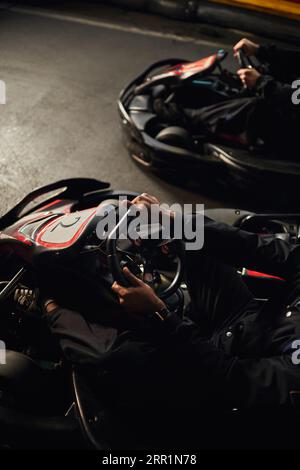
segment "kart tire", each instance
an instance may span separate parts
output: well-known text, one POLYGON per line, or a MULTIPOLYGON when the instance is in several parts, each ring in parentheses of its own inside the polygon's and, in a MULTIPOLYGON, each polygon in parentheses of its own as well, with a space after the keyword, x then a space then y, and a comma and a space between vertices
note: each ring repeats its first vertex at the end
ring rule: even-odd
POLYGON ((196 14, 198 2, 194 0, 150 0, 149 4, 149 8, 150 12, 159 14, 182 20, 188 20, 193 18, 196 14))
POLYGON ((149 0, 111 0, 113 1, 107 3, 112 3, 117 6, 123 8, 130 8, 134 10, 148 11, 149 10, 148 6, 149 2, 149 0))
POLYGON ((192 140, 191 136, 186 129, 176 126, 172 126, 166 128, 162 130, 157 134, 156 139, 160 142, 173 146, 178 147, 190 149, 192 145, 192 140))
POLYGON ((128 8, 143 11, 148 11, 148 8, 149 0, 116 0, 108 1, 106 0, 105 4, 106 3, 110 3, 115 5, 121 8, 128 8))
POLYGON ((195 15, 195 21, 216 27, 227 28, 233 28, 239 30, 247 31, 256 35, 279 40, 286 40, 295 44, 299 44, 299 36, 295 28, 298 26, 291 23, 283 21, 283 18, 273 16, 271 22, 267 15, 258 15, 258 13, 254 11, 244 10, 233 5, 224 5, 212 2, 203 2, 199 2, 198 10, 195 15))

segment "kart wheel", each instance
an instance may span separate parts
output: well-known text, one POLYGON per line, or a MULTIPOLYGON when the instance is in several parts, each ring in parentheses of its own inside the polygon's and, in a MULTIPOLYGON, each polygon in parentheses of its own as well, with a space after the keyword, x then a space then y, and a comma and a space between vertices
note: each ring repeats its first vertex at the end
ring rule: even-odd
POLYGON ((181 19, 179 20, 186 19, 192 19, 196 13, 197 7, 198 2, 187 0, 150 0, 149 4, 149 8, 151 12, 156 13, 174 18, 181 19))
POLYGON ((164 129, 157 134, 156 139, 160 142, 170 145, 190 149, 192 146, 193 142, 190 134, 183 128, 175 126, 171 126, 173 127, 168 127, 164 129))
POLYGON ((146 10, 147 12, 148 6, 148 0, 114 0, 110 2, 117 6, 122 8, 127 7, 140 10, 146 10))

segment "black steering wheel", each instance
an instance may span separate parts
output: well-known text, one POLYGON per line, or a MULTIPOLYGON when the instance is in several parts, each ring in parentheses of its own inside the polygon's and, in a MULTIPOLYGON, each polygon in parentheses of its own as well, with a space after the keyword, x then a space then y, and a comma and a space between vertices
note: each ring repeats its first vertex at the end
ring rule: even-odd
MULTIPOLYGON (((156 293, 160 298, 165 299, 176 293, 180 286, 183 273, 183 269, 184 251, 182 242, 177 240, 162 240, 158 238, 151 238, 133 241, 127 236, 129 223, 137 216, 132 216, 130 208, 127 213, 121 218, 115 227, 110 233, 107 240, 107 249, 109 265, 114 280, 126 287, 131 286, 122 269, 126 266, 138 277, 153 288, 156 293)), ((160 230, 157 226, 154 230, 160 230)))
MULTIPOLYGON (((246 55, 243 49, 239 49, 237 54, 237 58, 240 68, 255 68, 254 64, 250 57, 246 55)), ((246 84, 244 84, 244 89, 248 90, 248 88, 246 84)))
POLYGON ((246 55, 243 49, 239 49, 237 55, 237 59, 240 67, 243 68, 255 68, 255 66, 253 62, 250 57, 246 55))

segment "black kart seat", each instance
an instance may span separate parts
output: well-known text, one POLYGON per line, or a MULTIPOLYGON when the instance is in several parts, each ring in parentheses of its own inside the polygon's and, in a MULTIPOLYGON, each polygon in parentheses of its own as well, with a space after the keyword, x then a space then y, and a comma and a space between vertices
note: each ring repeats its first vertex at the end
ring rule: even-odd
POLYGON ((64 396, 64 389, 61 384, 58 389, 54 375, 56 371, 46 370, 36 362, 27 356, 18 352, 7 350, 6 355, 6 364, 1 364, 0 369, 0 448, 6 445, 9 449, 11 444, 18 449, 29 448, 60 448, 67 449, 82 445, 82 436, 78 424, 78 420, 72 415, 65 416, 56 414, 56 408, 57 398, 64 396))
POLYGON ((187 130, 181 127, 175 126, 171 126, 162 130, 157 134, 156 139, 160 142, 182 148, 191 149, 193 145, 192 137, 187 130))
POLYGON ((37 407, 49 398, 55 402, 57 391, 57 386, 55 378, 56 370, 53 370, 41 367, 39 364, 29 357, 18 352, 8 350, 6 353, 6 363, 0 365, 0 382, 1 400, 3 397, 5 403, 7 397, 25 407, 37 407))
POLYGON ((145 131, 146 126, 148 125, 150 121, 157 117, 156 116, 156 115, 149 112, 131 111, 130 113, 130 117, 132 121, 136 127, 139 131, 145 131))
POLYGON ((6 353, 6 364, 1 364, 0 371, 0 387, 4 384, 17 390, 21 387, 23 393, 31 393, 38 385, 40 380, 44 373, 44 370, 33 360, 27 356, 18 352, 8 350, 6 353))
POLYGON ((149 111, 151 108, 150 99, 150 95, 138 95, 134 97, 129 107, 130 111, 149 111))

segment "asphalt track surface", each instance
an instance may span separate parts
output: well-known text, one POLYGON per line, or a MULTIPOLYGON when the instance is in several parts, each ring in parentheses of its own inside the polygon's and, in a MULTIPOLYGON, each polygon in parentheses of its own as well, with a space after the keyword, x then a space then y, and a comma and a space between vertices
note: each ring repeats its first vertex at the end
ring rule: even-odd
MULTIPOLYGON (((57 15, 45 12, 10 10, 3 8, 0 12, 0 79, 6 81, 7 104, 0 106, 0 188, 1 192, 0 216, 23 196, 35 187, 60 179, 80 176, 97 178, 110 182, 113 188, 134 190, 156 194, 163 202, 174 203, 202 202, 208 207, 222 206, 222 201, 177 188, 151 175, 145 174, 129 159, 123 143, 116 103, 119 92, 126 84, 152 62, 174 56, 196 59, 225 45, 208 37, 184 38, 170 34, 163 35, 159 31, 158 17, 155 32, 141 26, 133 28, 131 23, 114 17, 113 21, 94 19, 87 20, 79 15, 74 18, 63 11, 57 15)), ((229 59, 229 66, 234 67, 233 59, 229 59)))

